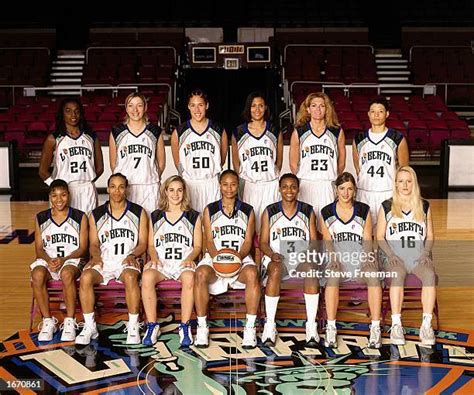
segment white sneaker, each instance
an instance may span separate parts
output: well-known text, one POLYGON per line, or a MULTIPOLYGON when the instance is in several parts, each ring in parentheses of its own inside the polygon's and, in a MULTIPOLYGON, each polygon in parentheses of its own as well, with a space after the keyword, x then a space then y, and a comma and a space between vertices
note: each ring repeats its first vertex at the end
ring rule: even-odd
POLYGON ((96 339, 99 335, 96 324, 95 323, 91 326, 85 325, 84 326, 82 330, 78 336, 76 336, 75 343, 81 345, 87 345, 90 343, 91 339, 96 339))
POLYGON ((252 349, 256 347, 257 343, 256 328, 254 327, 249 327, 245 326, 244 328, 243 335, 242 348, 245 349, 252 349))
POLYGON ((436 341, 434 331, 431 325, 422 325, 420 328, 419 334, 420 340, 422 344, 427 346, 431 346, 435 345, 436 341))
POLYGON ((381 331, 380 326, 371 325, 370 328, 370 335, 368 344, 368 348, 375 349, 379 349, 381 346, 381 331))
POLYGON ((76 318, 66 317, 60 327, 61 331, 62 329, 61 341, 74 341, 76 337, 76 330, 78 326, 75 319, 76 318))
POLYGON ((325 347, 333 348, 337 348, 337 329, 335 326, 329 325, 326 328, 326 330, 324 344, 325 347))
POLYGON ((404 334, 405 332, 403 326, 399 324, 394 324, 390 329, 390 336, 391 344, 396 345, 405 345, 405 341, 404 334))
POLYGON ((197 328, 196 335, 194 343, 195 346, 199 348, 207 348, 209 345, 209 328, 206 324, 206 326, 202 326, 198 325, 197 328))
POLYGON ((318 344, 320 340, 319 333, 318 335, 317 328, 317 323, 315 322, 306 322, 306 344, 309 346, 314 346, 318 344))
POLYGON ((131 324, 127 321, 126 326, 124 332, 127 332, 127 337, 126 344, 139 344, 141 343, 140 332, 140 324, 137 322, 133 323, 135 324, 131 324))
POLYGON ((261 342, 267 345, 274 345, 276 340, 276 337, 278 333, 276 329, 276 325, 275 322, 271 322, 267 321, 264 326, 264 327, 261 340, 263 341, 261 342))
POLYGON ((39 324, 38 328, 40 331, 38 335, 38 341, 51 341, 53 338, 54 334, 57 329, 57 325, 58 321, 55 317, 50 317, 52 318, 43 318, 42 322, 39 324))

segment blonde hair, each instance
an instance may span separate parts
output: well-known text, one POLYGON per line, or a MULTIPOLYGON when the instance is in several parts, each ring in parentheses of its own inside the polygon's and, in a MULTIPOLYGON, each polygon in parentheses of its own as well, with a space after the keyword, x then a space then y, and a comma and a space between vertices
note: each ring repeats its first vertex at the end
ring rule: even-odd
POLYGON ((142 93, 138 92, 133 92, 126 97, 125 102, 125 112, 124 123, 126 124, 129 122, 130 118, 126 110, 128 105, 131 100, 138 97, 139 98, 143 101, 144 105, 144 116, 143 116, 145 123, 149 124, 149 120, 147 114, 147 100, 145 96, 142 93))
POLYGON ((391 209, 393 217, 402 218, 402 202, 399 194, 397 188, 397 179, 398 175, 402 172, 406 172, 411 174, 413 182, 412 193, 408 200, 408 203, 413 213, 414 219, 419 222, 423 222, 425 219, 425 215, 423 209, 423 203, 422 199, 419 185, 416 174, 413 168, 409 166, 402 166, 397 169, 395 174, 393 192, 392 205, 391 209))
POLYGON ((316 98, 320 98, 324 100, 325 105, 326 109, 325 116, 325 122, 327 127, 338 127, 339 123, 337 115, 334 107, 331 100, 325 93, 321 92, 316 92, 314 93, 310 93, 301 104, 297 114, 295 123, 296 127, 300 127, 304 125, 310 121, 310 114, 308 113, 308 109, 311 105, 311 101, 316 98))
POLYGON ((175 175, 167 178, 165 182, 161 184, 160 191, 160 196, 158 205, 158 209, 165 211, 168 211, 169 207, 169 202, 166 193, 171 183, 176 181, 181 183, 183 187, 183 199, 181 203, 181 210, 186 212, 191 210, 190 200, 186 184, 184 180, 181 176, 175 175))

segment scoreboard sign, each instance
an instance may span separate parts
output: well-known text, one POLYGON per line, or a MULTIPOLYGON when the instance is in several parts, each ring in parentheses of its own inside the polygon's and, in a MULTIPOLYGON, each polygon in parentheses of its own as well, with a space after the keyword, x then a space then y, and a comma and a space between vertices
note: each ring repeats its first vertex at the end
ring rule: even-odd
POLYGON ((191 67, 202 68, 222 68, 232 70, 242 68, 271 66, 272 62, 272 47, 267 43, 261 44, 257 43, 245 44, 227 44, 223 45, 218 43, 190 43, 188 46, 188 58, 191 67))

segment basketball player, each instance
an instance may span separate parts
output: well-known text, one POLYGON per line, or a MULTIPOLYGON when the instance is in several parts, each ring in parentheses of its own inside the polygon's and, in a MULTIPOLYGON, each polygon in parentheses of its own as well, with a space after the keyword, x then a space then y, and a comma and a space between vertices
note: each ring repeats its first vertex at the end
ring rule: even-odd
POLYGON ((127 178, 118 172, 109 177, 107 190, 110 200, 93 210, 89 219, 90 260, 86 266, 80 278, 80 295, 81 305, 84 317, 84 328, 76 338, 76 344, 88 345, 91 340, 99 337, 94 316, 94 286, 100 284, 107 285, 109 281, 115 279, 124 283, 129 317, 127 328, 128 334, 126 344, 140 344, 140 339, 138 319, 140 296, 140 289, 138 283, 141 268, 138 259, 146 251, 147 243, 147 219, 145 211, 140 206, 127 200, 126 193, 128 185, 127 178))
POLYGON ((227 134, 221 126, 206 117, 206 112, 210 106, 206 94, 201 90, 193 90, 188 97, 188 108, 192 117, 173 131, 171 138, 171 146, 174 163, 180 174, 184 179, 188 187, 192 208, 201 213, 208 204, 220 198, 218 177, 226 160, 228 145, 228 139, 227 134))
POLYGON ((66 98, 61 103, 56 116, 56 130, 46 138, 43 146, 39 169, 39 175, 48 186, 56 179, 63 179, 69 184, 70 196, 70 206, 80 210, 88 214, 98 205, 98 197, 94 182, 103 172, 103 160, 100 142, 97 136, 90 128, 84 116, 84 110, 80 101, 75 98, 66 98), (54 171, 48 172, 52 163, 54 171))
MULTIPOLYGON (((265 310, 267 315, 262 337, 262 343, 274 345, 277 333, 275 319, 279 298, 281 280, 291 278, 285 269, 282 242, 302 241, 305 249, 309 246, 309 242, 316 239, 316 218, 312 206, 297 200, 299 189, 299 179, 292 173, 281 176, 279 183, 279 189, 282 200, 267 207, 262 216, 262 226, 260 246, 263 255, 262 264, 264 272, 264 283, 266 280, 265 297, 265 310)), ((316 319, 319 299, 319 285, 315 277, 306 276, 304 280, 304 296, 307 316, 306 329, 306 341, 308 345, 316 345, 319 341, 316 319)))
POLYGON ((125 123, 113 128, 109 138, 109 145, 110 165, 113 172, 124 174, 129 182, 127 195, 129 200, 145 208, 149 216, 157 208, 158 201, 160 176, 164 170, 166 162, 163 137, 160 127, 149 122, 146 114, 147 110, 147 103, 144 94, 135 92, 128 95, 125 101, 126 116, 125 123))
POLYGON ((431 346, 435 344, 435 337, 431 322, 436 298, 436 277, 431 253, 434 240, 432 217, 429 202, 421 197, 420 190, 415 171, 409 166, 402 166, 396 171, 392 198, 383 202, 378 216, 377 233, 382 259, 388 269, 397 273, 397 277, 391 279, 390 294, 390 299, 392 315, 391 338, 392 344, 399 345, 405 344, 404 331, 401 320, 401 312, 403 303, 405 278, 407 274, 414 273, 423 283, 421 299, 423 310, 422 324, 419 332, 419 336, 422 344, 431 346))
POLYGON ((254 209, 256 220, 256 232, 260 233, 260 222, 261 214, 268 205, 279 200, 278 179, 282 164, 283 148, 283 135, 275 126, 270 123, 270 112, 262 94, 258 92, 253 92, 248 95, 242 115, 246 122, 238 127, 235 134, 232 138, 232 158, 234 168, 244 182, 242 200, 251 205, 254 209))
POLYGON ((369 130, 357 135, 353 142, 352 150, 353 154, 353 161, 357 174, 357 187, 358 191, 357 200, 369 204, 374 228, 377 221, 377 213, 383 201, 391 197, 395 171, 398 166, 409 165, 409 152, 406 140, 400 132, 386 127, 385 123, 389 115, 389 102, 383 97, 379 97, 372 100, 369 105, 368 115, 371 125, 369 130))
POLYGON ((377 349, 381 347, 381 334, 380 323, 382 296, 381 284, 376 275, 378 268, 376 260, 372 250, 372 227, 369 206, 355 200, 356 192, 356 182, 351 173, 344 172, 335 180, 336 192, 336 200, 322 209, 320 225, 330 258, 328 268, 330 272, 325 289, 325 297, 327 316, 328 320, 326 329, 325 342, 326 347, 337 348, 336 317, 339 299, 339 286, 341 278, 351 281, 368 283, 368 303, 372 319, 368 347, 377 349))
POLYGON ((205 237, 207 244, 207 253, 197 267, 195 277, 195 302, 198 325, 196 334, 195 347, 206 347, 210 344, 208 340, 209 332, 206 314, 208 306, 209 294, 217 295, 226 292, 229 286, 235 289, 245 289, 245 296, 247 312, 242 344, 242 348, 255 348, 257 344, 255 323, 258 306, 260 299, 260 287, 257 267, 249 253, 251 249, 254 232, 255 216, 251 206, 239 200, 237 196, 239 181, 237 173, 232 170, 225 170, 221 175, 219 181, 222 199, 208 205, 204 211, 203 218, 205 237), (222 248, 230 248, 237 251, 242 261, 242 269, 236 276, 228 278, 222 278, 217 275, 212 265, 212 260, 222 248))
POLYGON ((159 335, 159 325, 157 321, 157 305, 156 284, 166 279, 173 279, 182 282, 181 301, 181 323, 179 328, 180 344, 184 347, 190 346, 193 342, 189 321, 194 307, 194 299, 193 294, 195 262, 202 250, 202 235, 201 220, 198 213, 190 208, 189 198, 184 180, 179 176, 175 175, 168 178, 161 187, 159 206, 151 215, 151 222, 149 230, 148 249, 150 260, 145 266, 142 278, 142 299, 148 323, 143 345, 152 345, 156 342, 159 335))
POLYGON ((291 171, 300 179, 300 200, 311 204, 318 218, 321 208, 334 201, 334 191, 332 183, 344 169, 346 153, 345 148, 345 138, 343 130, 340 128, 334 107, 328 96, 322 92, 310 93, 302 103, 298 112, 295 127, 291 137, 289 157, 291 171))
POLYGON ((51 208, 37 214, 35 224, 35 240, 36 260, 30 265, 33 293, 43 317, 40 332, 38 336, 38 341, 51 341, 56 330, 57 319, 51 316, 49 306, 49 299, 46 285, 49 280, 61 280, 63 284, 63 291, 66 308, 66 317, 62 325, 61 341, 71 341, 75 340, 77 324, 75 320, 76 296, 76 280, 80 274, 80 260, 87 254, 88 234, 87 217, 82 211, 69 207, 69 197, 68 184, 63 180, 57 179, 51 182, 49 189, 49 196, 51 208))

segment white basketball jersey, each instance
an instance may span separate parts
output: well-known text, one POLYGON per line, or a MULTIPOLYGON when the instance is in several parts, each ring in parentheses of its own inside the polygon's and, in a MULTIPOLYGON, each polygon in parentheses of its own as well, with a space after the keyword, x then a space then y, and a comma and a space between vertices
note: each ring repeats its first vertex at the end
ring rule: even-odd
POLYGON ((324 207, 321 212, 324 222, 332 238, 335 243, 346 242, 354 242, 362 244, 364 233, 364 229, 370 210, 369 206, 364 203, 358 201, 354 201, 353 214, 349 220, 345 222, 338 216, 336 209, 336 201, 324 207))
POLYGON ((355 143, 359 158, 359 165, 360 171, 358 176, 357 185, 358 188, 366 191, 388 191, 392 190, 396 168, 397 154, 398 147, 403 138, 401 133, 393 129, 389 129, 384 136, 377 144, 370 139, 369 130, 356 136, 355 143))
POLYGON ((113 128, 112 133, 116 145, 117 153, 116 166, 114 170, 115 173, 121 173, 127 177, 129 184, 154 184, 160 181, 158 173, 156 158, 156 146, 162 130, 156 125, 152 124, 147 124, 145 128, 140 134, 136 136, 131 132, 125 123, 113 128))
POLYGON ((70 207, 67 218, 60 224, 57 224, 52 217, 51 209, 48 209, 37 214, 37 220, 40 229, 43 248, 48 256, 52 258, 59 257, 66 257, 79 248, 80 242, 80 238, 81 222, 84 215, 82 211, 70 207))
POLYGON ((238 148, 238 152, 240 164, 240 177, 246 181, 254 183, 261 181, 265 182, 274 180, 279 178, 279 171, 276 166, 277 148, 279 133, 275 127, 267 122, 265 127, 265 131, 260 137, 256 137, 249 131, 247 123, 238 126, 235 135, 238 148))
POLYGON ((151 225, 153 228, 154 242, 154 246, 161 263, 166 264, 178 265, 193 251, 193 242, 195 225, 199 215, 198 211, 191 210, 183 213, 181 217, 174 223, 168 220, 165 212, 161 210, 155 210, 151 215, 151 225))
POLYGON ((222 200, 220 200, 210 204, 207 206, 209 214, 214 244, 217 250, 224 248, 230 248, 239 251, 245 239, 247 229, 250 217, 253 210, 253 207, 239 200, 236 200, 234 213, 230 216, 224 213, 222 206, 222 200))
POLYGON ((68 183, 75 182, 90 182, 96 178, 94 154, 96 136, 94 132, 82 132, 76 139, 63 132, 55 132, 53 135, 56 141, 53 162, 53 171, 51 177, 53 179, 62 179, 68 183))
POLYGON ((332 181, 337 178, 338 160, 338 141, 340 128, 326 128, 325 132, 319 137, 314 134, 309 123, 308 123, 296 129, 298 135, 300 152, 299 153, 299 166, 297 176, 299 179, 311 181, 321 180, 332 181))
POLYGON ((421 255, 424 249, 424 245, 427 235, 427 216, 429 208, 429 202, 423 199, 423 204, 424 220, 421 222, 415 220, 411 211, 407 213, 402 211, 402 218, 394 217, 391 210, 392 204, 392 198, 383 202, 382 205, 387 223, 385 237, 396 254, 406 261, 412 261, 418 259, 421 255))
POLYGON ((304 241, 306 245, 309 245, 310 239, 310 219, 313 212, 313 207, 306 203, 297 201, 297 209, 295 213, 291 218, 287 217, 283 210, 281 201, 270 205, 266 209, 269 220, 269 234, 270 240, 269 244, 271 249, 277 253, 281 253, 282 241, 304 241))
POLYGON ((96 226, 100 245, 101 257, 104 262, 121 262, 134 250, 138 243, 140 224, 140 219, 142 207, 134 203, 127 201, 126 209, 120 218, 113 217, 109 210, 109 203, 108 201, 92 211, 96 226))
POLYGON ((185 179, 194 180, 204 180, 213 178, 219 174, 222 170, 221 161, 221 141, 223 130, 221 127, 208 119, 208 125, 205 131, 200 134, 195 131, 192 126, 190 120, 182 124, 177 128, 179 151, 179 171, 185 179))

